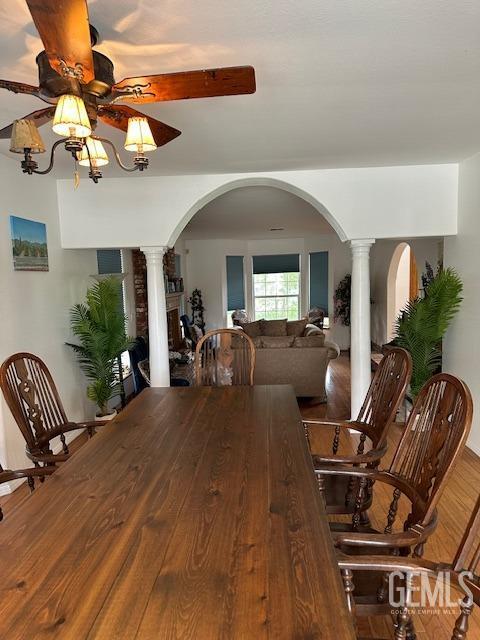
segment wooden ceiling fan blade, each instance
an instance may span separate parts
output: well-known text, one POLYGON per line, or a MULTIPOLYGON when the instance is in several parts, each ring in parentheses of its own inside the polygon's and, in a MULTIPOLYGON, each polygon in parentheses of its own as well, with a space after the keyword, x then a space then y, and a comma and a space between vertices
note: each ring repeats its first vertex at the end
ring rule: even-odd
POLYGON ((201 70, 127 78, 114 85, 113 94, 115 100, 126 100, 138 103, 143 103, 176 100, 246 94, 254 93, 256 89, 255 72, 252 66, 239 66, 205 70, 201 70))
POLYGON ((1 79, 0 80, 0 88, 6 89, 15 93, 29 94, 39 97, 40 89, 39 87, 23 83, 1 79))
POLYGON ((103 105, 99 107, 98 115, 100 119, 107 124, 121 130, 126 132, 128 127, 128 119, 131 117, 143 117, 147 119, 156 144, 159 147, 164 145, 181 135, 180 131, 164 123, 125 105, 103 105))
POLYGON ((85 0, 26 0, 28 6, 34 22, 45 48, 51 67, 61 75, 66 75, 66 70, 71 69, 76 75, 77 79, 84 83, 90 82, 94 77, 94 69, 87 4, 85 0))
MULTIPOLYGON (((54 117, 55 111, 55 107, 50 107, 35 111, 25 116, 20 119, 33 120, 37 127, 41 126, 46 123, 54 117)), ((0 139, 10 139, 12 132, 14 123, 12 123, 0 130, 0 139)))

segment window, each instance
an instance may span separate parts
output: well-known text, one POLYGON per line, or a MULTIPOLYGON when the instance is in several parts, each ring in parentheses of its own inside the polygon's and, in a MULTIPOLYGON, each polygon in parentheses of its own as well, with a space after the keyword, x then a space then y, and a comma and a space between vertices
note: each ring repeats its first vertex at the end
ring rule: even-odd
POLYGON ((300 272, 286 272, 284 273, 254 274, 254 302, 255 320, 263 318, 269 320, 286 318, 289 320, 295 320, 299 318, 299 292, 300 272))
POLYGON ((285 255, 253 256, 253 279, 254 311, 255 319, 282 319, 295 320, 299 318, 300 312, 300 263, 298 254, 283 254, 285 255))

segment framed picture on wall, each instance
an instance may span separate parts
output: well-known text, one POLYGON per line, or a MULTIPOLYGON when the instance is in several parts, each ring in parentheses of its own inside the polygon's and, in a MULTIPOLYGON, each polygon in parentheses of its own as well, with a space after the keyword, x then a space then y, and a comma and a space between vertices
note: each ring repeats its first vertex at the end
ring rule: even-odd
POLYGON ((14 216, 10 216, 11 237, 14 269, 22 271, 49 271, 46 226, 44 223, 34 221, 14 216))

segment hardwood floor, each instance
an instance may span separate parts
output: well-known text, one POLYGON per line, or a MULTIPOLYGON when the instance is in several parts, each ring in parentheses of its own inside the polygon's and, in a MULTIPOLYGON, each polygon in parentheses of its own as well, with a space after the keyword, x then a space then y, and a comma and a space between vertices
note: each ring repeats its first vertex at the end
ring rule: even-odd
MULTIPOLYGON (((480 489, 480 460, 470 449, 465 449, 440 502, 438 528, 426 546, 425 557, 447 562, 451 561, 480 489)), ((331 362, 327 379, 328 403, 315 405, 301 401, 300 408, 304 418, 348 419, 350 415, 349 359, 345 353, 336 360, 331 362)), ((439 615, 418 615, 414 616, 418 640, 450 640, 455 616, 443 613, 439 615)), ((358 620, 360 635, 366 638, 394 639, 391 621, 387 618, 362 618, 358 620)), ((384 489, 376 491, 376 499, 371 517, 374 525, 381 526, 392 495, 384 489)), ((10 510, 20 503, 28 492, 26 485, 22 485, 13 495, 1 497, 0 501, 7 519, 10 510)), ((480 639, 480 610, 475 610, 470 619, 470 630, 468 638, 474 640, 480 639)), ((314 447, 323 446, 322 450, 330 450, 332 433, 324 433, 322 437, 314 436, 314 447)), ((397 427, 393 430, 389 443, 389 452, 383 466, 388 466, 391 453, 394 449, 399 438, 401 427, 397 427)), ((72 443, 73 451, 84 443, 83 435, 72 443)), ((345 441, 340 444, 347 450, 352 450, 351 442, 345 441)))
MULTIPOLYGON (((480 458, 469 449, 465 449, 456 467, 439 504, 439 526, 426 545, 425 557, 437 561, 451 562, 478 496, 480 488, 480 458)), ((349 417, 349 363, 347 355, 342 354, 339 358, 330 363, 327 390, 329 400, 327 405, 312 406, 304 402, 300 403, 301 412, 304 418, 331 418, 345 419, 349 417)), ((456 615, 443 613, 437 614, 414 615, 414 620, 418 640, 450 640, 456 615)), ((387 618, 358 618, 358 628, 360 637, 394 639, 391 621, 387 618)), ((391 492, 376 485, 374 508, 370 514, 373 526, 384 527, 389 505, 392 498, 391 492)), ((316 434, 311 436, 313 448, 320 451, 330 451, 333 433, 327 428, 320 437, 318 428, 316 434)), ((470 621, 469 640, 477 640, 480 636, 480 609, 475 609, 470 621)), ((401 433, 401 426, 395 426, 389 440, 389 451, 381 467, 387 467, 401 433)), ((346 437, 341 444, 342 451, 352 451, 352 443, 346 437)), ((398 522, 402 522, 400 512, 398 522)), ((456 598, 455 591, 451 595, 456 598)))

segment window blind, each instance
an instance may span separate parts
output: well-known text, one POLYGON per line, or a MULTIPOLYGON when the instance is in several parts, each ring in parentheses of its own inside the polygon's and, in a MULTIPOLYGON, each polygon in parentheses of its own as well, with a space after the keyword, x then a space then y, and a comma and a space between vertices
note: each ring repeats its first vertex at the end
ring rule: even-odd
POLYGON ((227 284, 227 300, 228 310, 245 309, 244 280, 244 272, 243 268, 244 260, 244 256, 226 256, 227 284))
POLYGON ((299 254, 282 254, 276 255, 253 256, 253 273, 256 274, 279 273, 296 272, 300 272, 300 259, 299 254))
POLYGON ((324 310, 326 315, 328 316, 328 253, 327 251, 310 253, 310 307, 318 307, 324 310))
POLYGON ((117 249, 110 249, 106 250, 97 250, 97 256, 98 274, 111 274, 122 273, 122 267, 121 250, 117 249))

